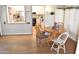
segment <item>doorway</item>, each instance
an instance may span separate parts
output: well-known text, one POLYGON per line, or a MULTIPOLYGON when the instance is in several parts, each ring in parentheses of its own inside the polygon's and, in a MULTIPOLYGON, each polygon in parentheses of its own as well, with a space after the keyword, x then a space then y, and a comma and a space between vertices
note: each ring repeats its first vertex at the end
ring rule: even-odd
POLYGON ((39 25, 41 21, 41 17, 44 17, 44 6, 42 5, 33 5, 32 8, 32 33, 34 38, 36 38, 36 32, 35 25, 39 23, 39 25))
POLYGON ((32 18, 33 22, 35 22, 35 24, 40 23, 40 18, 43 17, 44 17, 44 6, 40 5, 36 5, 32 6, 32 16, 33 20, 32 18))

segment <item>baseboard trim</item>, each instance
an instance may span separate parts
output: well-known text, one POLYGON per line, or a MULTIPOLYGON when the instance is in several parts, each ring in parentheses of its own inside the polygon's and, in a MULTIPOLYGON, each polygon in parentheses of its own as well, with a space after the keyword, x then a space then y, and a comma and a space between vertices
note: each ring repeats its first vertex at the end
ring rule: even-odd
POLYGON ((76 42, 78 41, 74 38, 70 36, 68 37, 70 38, 74 41, 76 42))
POLYGON ((5 35, 32 35, 32 33, 8 33, 6 34, 2 34, 5 35))

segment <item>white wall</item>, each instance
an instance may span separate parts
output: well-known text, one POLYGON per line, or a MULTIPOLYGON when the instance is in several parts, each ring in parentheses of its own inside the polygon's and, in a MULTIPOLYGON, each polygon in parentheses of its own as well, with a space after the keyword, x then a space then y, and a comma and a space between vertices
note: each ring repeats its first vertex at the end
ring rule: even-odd
POLYGON ((0 36, 1 34, 1 21, 0 23, 0 36))
POLYGON ((45 22, 45 27, 53 27, 54 25, 54 15, 46 14, 45 17, 44 24, 45 22))
POLYGON ((55 12, 55 7, 53 6, 48 5, 50 6, 45 6, 45 20, 44 18, 45 27, 50 27, 54 26, 54 15, 50 15, 51 10, 52 11, 55 12))
MULTIPOLYGON (((1 34, 1 13, 0 15, 0 36, 1 34)), ((1 5, 0 7, 0 12, 1 10, 1 5)))
POLYGON ((71 10, 67 9, 65 11, 65 16, 64 20, 65 18, 64 23, 64 27, 66 31, 69 31, 69 23, 70 15, 70 11, 71 10))
POLYGON ((67 32, 68 30, 69 33, 71 38, 73 38, 73 40, 77 41, 78 37, 78 29, 79 17, 79 9, 66 9, 65 12, 65 19, 64 23, 65 21, 64 26, 67 32))
POLYGON ((78 54, 79 56, 79 34, 78 37, 78 41, 76 50, 76 54, 78 54))
POLYGON ((32 12, 36 12, 36 14, 44 14, 44 6, 32 6, 32 12))
POLYGON ((64 12, 64 10, 62 9, 55 9, 55 22, 63 22, 64 12))
MULTIPOLYGON (((32 20, 31 13, 31 9, 28 9, 27 5, 26 8, 26 23, 18 24, 8 24, 7 21, 7 16, 6 12, 7 14, 6 9, 7 9, 6 6, 2 6, 1 9, 1 18, 2 28, 3 32, 2 30, 3 35, 6 35, 11 34, 9 35, 14 34, 32 34, 32 20), (6 24, 2 24, 4 23, 5 20, 6 22, 6 24), (27 24, 27 22, 30 22, 30 24, 27 24)), ((31 8, 31 6, 28 7, 31 8)))
POLYGON ((62 9, 57 9, 53 6, 46 6, 45 9, 45 26, 48 27, 53 27, 54 26, 54 22, 63 22, 64 12, 64 10, 62 9), (52 11, 56 13, 53 15, 48 14, 52 11))

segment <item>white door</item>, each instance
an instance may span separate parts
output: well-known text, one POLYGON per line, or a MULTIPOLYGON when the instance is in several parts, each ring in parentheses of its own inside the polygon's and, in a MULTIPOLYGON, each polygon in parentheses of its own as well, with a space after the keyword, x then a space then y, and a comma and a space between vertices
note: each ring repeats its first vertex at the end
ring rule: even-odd
POLYGON ((23 23, 8 23, 7 12, 7 6, 1 6, 1 20, 2 30, 2 34, 5 35, 9 35, 22 34, 32 34, 32 20, 31 13, 32 15, 31 10, 31 6, 25 6, 25 22, 23 23))

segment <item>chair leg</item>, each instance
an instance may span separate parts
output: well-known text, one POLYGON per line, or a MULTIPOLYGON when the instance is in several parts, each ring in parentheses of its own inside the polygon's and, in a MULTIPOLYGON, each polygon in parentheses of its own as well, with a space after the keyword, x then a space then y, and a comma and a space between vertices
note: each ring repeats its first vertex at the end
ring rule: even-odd
POLYGON ((59 48, 60 50, 59 45, 57 51, 56 49, 57 53, 58 55, 59 53, 59 48))
POLYGON ((53 43, 51 48, 51 52, 54 45, 54 43, 53 43))
POLYGON ((39 46, 41 45, 41 39, 39 38, 37 38, 36 42, 38 47, 39 46))
POLYGON ((46 39, 46 43, 48 47, 50 46, 49 43, 48 39, 46 39))
MULTIPOLYGON (((58 55, 59 53, 60 46, 58 45, 59 46, 55 49, 53 49, 57 52, 58 55)), ((53 47, 54 48, 54 43, 53 43, 51 48, 51 52, 53 47)))
POLYGON ((65 45, 63 46, 64 52, 65 54, 66 52, 65 45))

